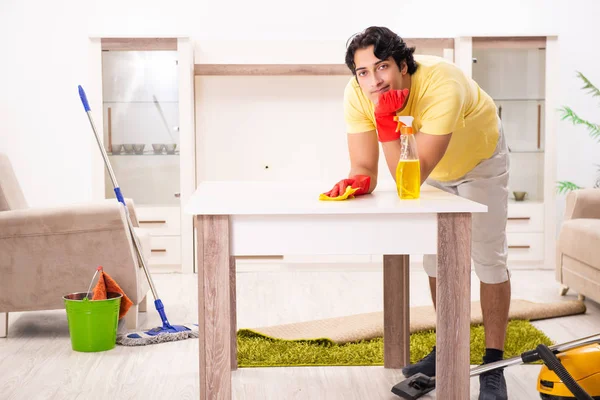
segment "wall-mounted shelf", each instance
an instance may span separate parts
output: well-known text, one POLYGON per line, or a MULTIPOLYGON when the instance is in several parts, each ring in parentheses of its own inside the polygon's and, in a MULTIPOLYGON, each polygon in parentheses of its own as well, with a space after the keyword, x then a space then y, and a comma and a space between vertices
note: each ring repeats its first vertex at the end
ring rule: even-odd
POLYGON ((347 66, 343 64, 196 64, 194 68, 195 75, 216 76, 244 76, 246 75, 259 76, 263 75, 278 76, 308 76, 323 75, 327 76, 336 75, 352 75, 347 66))
POLYGON ((146 51, 150 50, 157 51, 177 50, 177 38, 101 38, 101 47, 102 51, 146 51))
POLYGON ((534 36, 528 37, 472 37, 472 45, 473 49, 479 49, 506 48, 515 49, 522 48, 524 49, 531 48, 546 49, 546 37, 542 36, 538 37, 534 36))
MULTIPOLYGON (((268 42, 231 42, 227 41, 215 43, 207 42, 198 42, 197 56, 202 62, 196 62, 194 72, 196 76, 318 76, 350 76, 351 72, 347 67, 337 55, 345 49, 345 42, 309 41, 286 42, 282 41, 268 42), (267 53, 273 55, 266 62, 261 62, 264 58, 258 59, 255 54, 267 53), (322 60, 336 60, 333 64, 322 60), (320 62, 310 62, 314 60, 321 60, 320 62)), ((406 44, 410 47, 416 47, 418 51, 444 50, 446 49, 455 50, 455 38, 405 38, 406 44)))

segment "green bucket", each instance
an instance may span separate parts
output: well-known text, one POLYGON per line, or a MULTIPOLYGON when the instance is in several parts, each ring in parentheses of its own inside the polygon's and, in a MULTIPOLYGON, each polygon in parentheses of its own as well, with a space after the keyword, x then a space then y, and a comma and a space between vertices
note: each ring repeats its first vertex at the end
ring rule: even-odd
POLYGON ((113 292, 107 293, 107 300, 90 300, 93 293, 80 292, 63 296, 67 317, 71 341, 72 349, 81 352, 99 352, 109 350, 114 348, 116 344, 117 327, 122 294, 113 292))

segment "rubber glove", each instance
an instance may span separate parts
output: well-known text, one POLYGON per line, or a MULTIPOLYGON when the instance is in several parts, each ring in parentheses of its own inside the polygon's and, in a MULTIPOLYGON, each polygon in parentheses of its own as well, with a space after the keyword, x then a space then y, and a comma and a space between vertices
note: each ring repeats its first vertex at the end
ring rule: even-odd
POLYGON ((320 200, 344 200, 351 197, 362 195, 368 193, 371 178, 367 175, 354 175, 354 176, 341 180, 329 191, 318 196, 320 200))
POLYGON ((408 89, 403 89, 401 90, 390 90, 380 95, 379 99, 374 111, 375 115, 378 136, 379 142, 387 142, 400 139, 400 123, 394 120, 397 111, 403 107, 408 97, 409 91, 408 89))

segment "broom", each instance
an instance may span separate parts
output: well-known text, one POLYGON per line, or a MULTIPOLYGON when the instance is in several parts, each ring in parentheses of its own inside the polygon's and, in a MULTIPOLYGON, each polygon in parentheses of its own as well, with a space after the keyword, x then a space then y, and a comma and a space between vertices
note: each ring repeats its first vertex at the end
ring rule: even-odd
POLYGON ((162 326, 143 331, 129 333, 127 334, 121 333, 117 335, 117 343, 126 346, 139 346, 186 339, 198 337, 198 324, 172 325, 167 319, 163 304, 159 297, 145 260, 142 254, 140 242, 135 232, 126 203, 120 189, 106 153, 98 134, 91 114, 91 110, 84 89, 79 85, 79 94, 97 142, 101 152, 112 183, 117 200, 123 205, 129 230, 134 246, 137 257, 144 271, 154 298, 155 307, 162 321, 162 326))

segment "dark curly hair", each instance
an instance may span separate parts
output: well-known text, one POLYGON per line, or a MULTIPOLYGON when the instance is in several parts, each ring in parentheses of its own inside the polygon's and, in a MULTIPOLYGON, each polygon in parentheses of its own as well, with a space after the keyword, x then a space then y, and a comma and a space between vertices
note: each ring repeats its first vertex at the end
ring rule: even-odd
POLYGON ((401 61, 406 62, 408 69, 408 73, 412 75, 417 69, 417 65, 414 59, 413 54, 416 48, 414 47, 409 48, 402 38, 388 28, 372 26, 362 32, 355 35, 348 40, 345 61, 346 64, 353 74, 356 75, 356 66, 354 62, 355 53, 357 49, 366 48, 372 45, 374 46, 374 55, 381 60, 385 60, 391 56, 395 61, 399 68, 401 68, 401 61))

